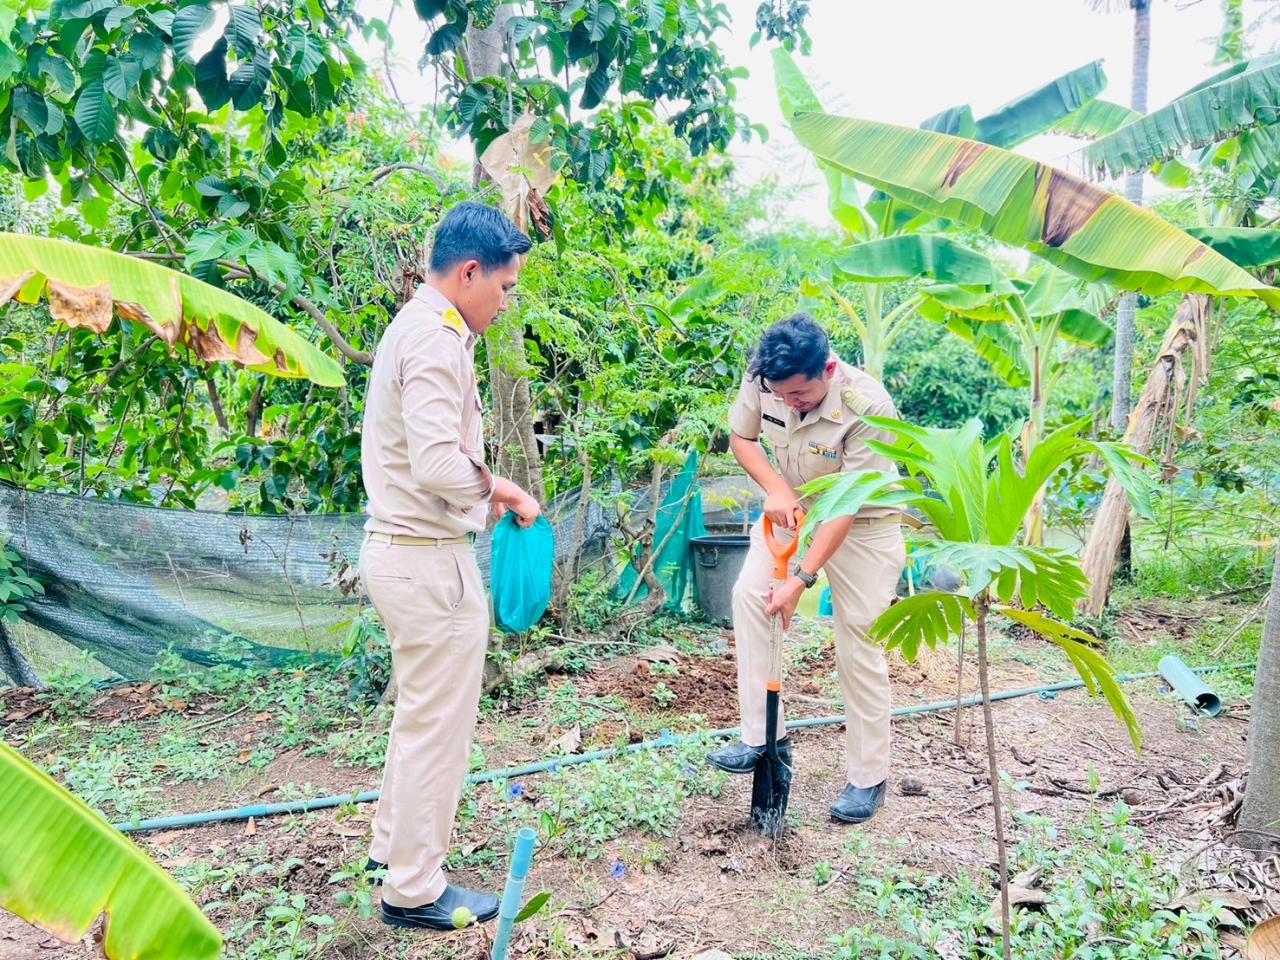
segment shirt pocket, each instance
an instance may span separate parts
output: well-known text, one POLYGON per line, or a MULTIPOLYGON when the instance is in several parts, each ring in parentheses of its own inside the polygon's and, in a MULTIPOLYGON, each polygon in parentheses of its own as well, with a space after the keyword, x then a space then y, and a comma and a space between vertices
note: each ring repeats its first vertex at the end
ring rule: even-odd
POLYGON ((786 428, 775 424, 765 419, 762 423, 762 435, 768 448, 781 467, 788 465, 790 460, 790 439, 786 428))
POLYGON ((842 463, 842 449, 839 442, 826 442, 819 440, 806 440, 801 442, 798 452, 800 472, 805 481, 832 474, 839 471, 842 463))

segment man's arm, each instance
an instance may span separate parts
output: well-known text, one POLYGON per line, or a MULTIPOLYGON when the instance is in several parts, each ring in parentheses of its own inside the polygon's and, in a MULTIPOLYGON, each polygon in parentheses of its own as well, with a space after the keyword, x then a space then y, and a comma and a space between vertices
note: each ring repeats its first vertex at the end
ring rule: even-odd
POLYGON ((730 437, 730 448, 738 462, 748 474, 766 493, 764 512, 774 524, 790 529, 796 529, 796 513, 800 509, 798 495, 773 467, 759 442, 734 433, 730 437))
MULTIPOLYGON (((483 464, 466 455, 461 449, 461 431, 464 397, 461 386, 461 360, 456 344, 442 340, 437 343, 421 343, 406 351, 401 364, 402 407, 410 467, 416 483, 460 509, 469 510, 488 501, 495 493, 495 479, 483 464)), ((425 334, 434 338, 454 337, 449 331, 425 334)))
POLYGON ((512 481, 494 476, 493 509, 495 517, 499 518, 509 509, 517 514, 519 526, 530 527, 541 513, 541 507, 533 497, 512 481))
MULTIPOLYGON (((816 575, 842 544, 852 528, 854 517, 848 516, 834 519, 818 526, 799 567, 807 573, 816 575)), ((791 618, 806 587, 804 582, 797 576, 793 574, 780 586, 771 590, 766 607, 766 615, 771 616, 781 612, 784 630, 789 629, 791 618)))

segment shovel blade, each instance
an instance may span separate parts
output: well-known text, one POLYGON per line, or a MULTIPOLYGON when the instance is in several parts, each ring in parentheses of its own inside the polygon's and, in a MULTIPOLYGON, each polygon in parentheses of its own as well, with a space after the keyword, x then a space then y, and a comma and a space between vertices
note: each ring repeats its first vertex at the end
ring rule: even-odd
POLYGON ((792 777, 792 768, 778 756, 770 757, 767 753, 755 768, 752 792, 752 822, 756 829, 765 836, 774 839, 780 838, 785 827, 785 817, 792 777))

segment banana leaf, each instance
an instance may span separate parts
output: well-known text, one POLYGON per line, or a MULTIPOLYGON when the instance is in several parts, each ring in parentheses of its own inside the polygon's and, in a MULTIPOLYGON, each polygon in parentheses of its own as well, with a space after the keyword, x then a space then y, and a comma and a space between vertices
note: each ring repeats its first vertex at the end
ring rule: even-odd
POLYGON ((1118 129, 1082 150, 1086 164, 1095 171, 1113 176, 1146 169, 1156 162, 1171 159, 1185 148, 1200 147, 1228 139, 1247 129, 1275 125, 1280 119, 1280 55, 1268 55, 1231 68, 1202 83, 1165 106, 1118 129))
POLYGON ((792 127, 799 141, 818 157, 899 200, 925 212, 985 232, 997 240, 1025 248, 1078 277, 1154 295, 1170 291, 1258 297, 1273 307, 1280 307, 1280 291, 1271 288, 1198 241, 1156 216, 1093 184, 1045 164, 985 144, 925 131, 819 113, 803 113, 793 118, 792 127))
POLYGON ((1089 105, 1107 85, 1101 60, 1096 60, 1059 77, 1001 107, 991 114, 976 121, 976 133, 969 138, 1007 149, 1026 142, 1039 135, 1051 131, 1089 105))
POLYGON ((1094 99, 1053 125, 1050 132, 1057 134, 1093 140, 1105 136, 1126 125, 1140 118, 1143 115, 1127 107, 1100 99, 1094 99))
POLYGON ((79 800, 11 748, 0 743, 0 906, 70 943, 80 940, 104 911, 107 915, 104 948, 109 960, 216 960, 221 954, 221 935, 179 886, 135 845, 79 800))
POLYGON ((970 106, 964 105, 950 108, 920 123, 920 129, 977 140, 1004 148, 1016 146, 1044 133, 1057 129, 1088 106, 1107 84, 1100 59, 1061 76, 999 108, 990 115, 975 120, 970 106))
POLYGON ((1004 278, 991 260, 961 243, 943 235, 919 233, 891 237, 856 244, 839 254, 834 262, 838 272, 858 281, 875 282, 904 280, 924 276, 943 282, 987 289, 995 286, 1004 278))
POLYGON ((251 370, 287 378, 307 378, 322 386, 339 387, 346 383, 338 364, 309 341, 256 306, 193 277, 127 255, 63 241, 9 233, 0 233, 0 307, 14 298, 31 305, 47 299, 52 317, 71 327, 83 327, 101 335, 107 331, 115 314, 147 327, 169 346, 185 345, 206 361, 234 363, 251 370))
MULTIPOLYGON (((828 208, 834 220, 852 236, 863 237, 869 234, 871 222, 865 211, 856 180, 831 165, 819 161, 818 165, 828 186, 828 208)), ((789 53, 781 47, 775 47, 772 52, 777 95, 784 120, 800 112, 821 111, 822 107, 811 87, 789 53)))
MULTIPOLYGON (((971 138, 1003 147, 1012 147, 1053 129, 1089 105, 1107 84, 1100 59, 1060 76, 1004 105, 985 117, 975 120, 970 105, 953 107, 922 122, 921 128, 971 138)), ((870 211, 859 195, 855 179, 819 159, 818 165, 827 183, 829 209, 836 222, 855 237, 866 236, 869 225, 868 212, 875 220, 889 218, 878 231, 883 235, 900 232, 914 216, 914 211, 870 211)), ((823 111, 821 103, 789 53, 780 47, 772 51, 777 93, 783 116, 789 119, 798 113, 823 111)), ((875 197, 877 208, 883 207, 883 197, 875 197)))
POLYGON ((1221 227, 1187 227, 1187 233, 1214 249, 1242 268, 1253 269, 1280 263, 1280 229, 1271 228, 1221 227))

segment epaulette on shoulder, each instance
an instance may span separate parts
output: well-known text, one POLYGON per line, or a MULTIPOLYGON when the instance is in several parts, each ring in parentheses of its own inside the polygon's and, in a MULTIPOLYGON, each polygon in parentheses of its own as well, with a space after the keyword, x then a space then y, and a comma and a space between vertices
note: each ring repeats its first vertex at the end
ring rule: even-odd
POLYGON ((845 387, 841 393, 841 398, 844 404, 859 416, 865 416, 871 412, 874 405, 872 400, 853 387, 845 387))
POLYGON ((465 339, 467 335, 467 329, 464 321, 460 313, 455 308, 448 308, 441 316, 441 323, 444 328, 453 331, 461 338, 465 339))

